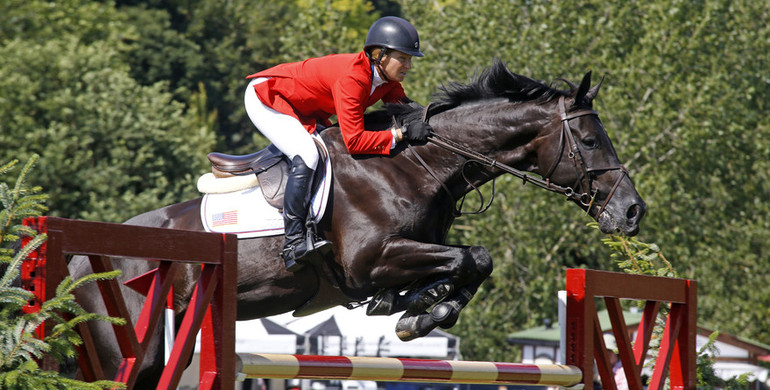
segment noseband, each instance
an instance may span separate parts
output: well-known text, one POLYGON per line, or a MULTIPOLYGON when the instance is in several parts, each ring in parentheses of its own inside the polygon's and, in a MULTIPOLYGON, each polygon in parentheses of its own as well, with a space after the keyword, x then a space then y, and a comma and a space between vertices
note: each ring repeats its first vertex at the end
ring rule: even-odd
MULTIPOLYGON (((589 213, 593 206, 598 189, 593 189, 593 179, 596 173, 613 170, 620 170, 622 173, 616 181, 596 216, 601 215, 623 178, 628 174, 626 168, 621 165, 606 167, 589 167, 585 162, 569 125, 569 120, 593 114, 598 117, 597 111, 585 109, 567 113, 563 96, 561 96, 558 103, 559 113, 562 125, 560 134, 559 157, 541 179, 502 163, 494 159, 469 149, 434 132, 430 135, 429 142, 460 155, 489 168, 497 168, 522 180, 523 184, 530 183, 544 189, 564 195, 568 199, 578 202, 587 208, 586 213, 589 213), (565 144, 565 139, 569 146, 568 156, 573 162, 577 178, 574 187, 565 187, 552 183, 550 178, 561 160, 565 144)), ((415 154, 423 167, 438 181, 437 176, 410 145, 410 150, 415 154)), ((491 204, 493 199, 490 199, 489 204, 473 213, 479 213, 485 211, 491 204)), ((445 191, 454 199, 448 188, 439 180, 445 191)), ((425 109, 424 121, 428 120, 428 114, 429 105, 425 109)), ((454 214, 459 215, 464 213, 456 209, 454 214)), ((465 178, 472 188, 476 188, 469 180, 465 178)), ((494 197, 494 182, 492 198, 494 197)))

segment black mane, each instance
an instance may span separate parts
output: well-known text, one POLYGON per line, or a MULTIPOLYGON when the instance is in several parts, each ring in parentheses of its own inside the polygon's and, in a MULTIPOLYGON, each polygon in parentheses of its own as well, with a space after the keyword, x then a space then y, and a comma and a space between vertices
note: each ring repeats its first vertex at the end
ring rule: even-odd
POLYGON ((512 101, 531 101, 536 100, 547 101, 557 96, 567 95, 568 93, 551 87, 542 82, 520 75, 511 72, 501 60, 496 59, 491 67, 484 69, 470 84, 462 84, 453 82, 439 88, 439 93, 435 95, 435 105, 448 108, 455 107, 463 103, 493 98, 506 98, 512 101))
MULTIPOLYGON (((430 107, 430 116, 458 106, 464 103, 496 98, 506 98, 511 101, 521 102, 530 101, 548 101, 557 96, 568 96, 569 92, 553 88, 540 81, 511 72, 501 60, 496 59, 490 67, 486 68, 469 83, 465 84, 454 82, 441 86, 433 97, 433 102, 430 107)), ((424 107, 414 103, 408 104, 387 104, 384 112, 375 112, 367 115, 370 123, 381 121, 385 118, 395 117, 399 124, 407 123, 421 118, 424 114, 424 107)))

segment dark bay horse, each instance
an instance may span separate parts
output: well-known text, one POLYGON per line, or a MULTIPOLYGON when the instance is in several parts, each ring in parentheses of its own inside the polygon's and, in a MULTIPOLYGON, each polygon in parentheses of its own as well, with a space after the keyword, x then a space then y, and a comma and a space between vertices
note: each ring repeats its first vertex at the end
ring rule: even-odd
MULTIPOLYGON (((570 90, 558 90, 543 83, 512 73, 498 60, 470 84, 449 84, 427 109, 404 106, 394 107, 399 122, 428 119, 435 132, 426 145, 398 146, 391 156, 350 156, 344 145, 338 128, 325 129, 321 135, 330 150, 334 179, 329 208, 318 227, 319 234, 334 243, 333 256, 324 265, 306 267, 295 273, 287 272, 279 255, 283 244, 283 236, 239 240, 238 320, 252 319, 297 310, 310 311, 371 299, 369 310, 373 315, 405 311, 396 331, 404 341, 423 336, 436 327, 451 327, 480 285, 492 272, 492 258, 484 247, 445 244, 446 238, 457 211, 457 203, 466 193, 506 172, 568 197, 598 222, 601 232, 637 235, 646 206, 619 160, 592 104, 601 84, 591 87, 590 71, 578 86, 569 83, 570 90)), ((200 198, 148 212, 126 222, 130 224, 203 231, 199 213, 200 198)), ((92 332, 98 344, 107 376, 121 358, 108 324, 91 324, 92 332)), ((162 346, 158 345, 155 354, 145 357, 136 388, 150 388, 162 371, 162 346)), ((193 286, 182 276, 174 287, 176 309, 181 317, 193 286)), ((123 269, 126 280, 148 271, 152 262, 123 262, 114 259, 115 267, 123 269)), ((95 291, 79 291, 79 298, 86 310, 101 311, 95 291)), ((87 261, 77 257, 69 264, 74 277, 91 272, 87 261)), ((139 310, 144 298, 131 290, 124 289, 129 309, 139 310)), ((370 128, 387 128, 390 124, 390 114, 385 122, 366 124, 370 128)), ((185 271, 191 277, 199 268, 191 267, 185 271)))

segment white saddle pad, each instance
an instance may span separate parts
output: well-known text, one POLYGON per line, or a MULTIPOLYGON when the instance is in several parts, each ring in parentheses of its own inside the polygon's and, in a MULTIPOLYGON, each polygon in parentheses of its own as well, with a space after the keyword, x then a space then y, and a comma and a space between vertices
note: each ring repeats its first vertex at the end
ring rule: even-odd
MULTIPOLYGON (((200 209, 202 222, 206 231, 237 234, 238 238, 248 238, 280 235, 284 234, 284 225, 282 212, 268 204, 263 195, 260 186, 226 193, 211 193, 204 195, 200 209)), ((322 182, 312 199, 310 212, 316 223, 320 222, 325 210, 330 192, 332 172, 330 158, 326 159, 326 172, 322 182)))

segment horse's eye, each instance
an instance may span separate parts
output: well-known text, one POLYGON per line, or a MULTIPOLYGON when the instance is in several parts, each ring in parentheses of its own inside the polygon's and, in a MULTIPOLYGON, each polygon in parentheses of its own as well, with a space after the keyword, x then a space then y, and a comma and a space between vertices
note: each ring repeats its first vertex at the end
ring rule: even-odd
POLYGON ((593 137, 587 137, 581 140, 581 141, 586 148, 590 149, 594 149, 598 147, 598 142, 597 138, 593 137))

